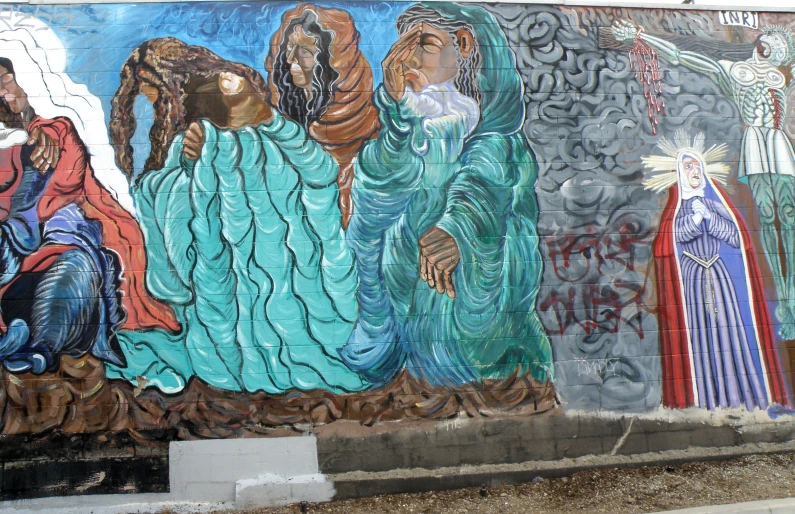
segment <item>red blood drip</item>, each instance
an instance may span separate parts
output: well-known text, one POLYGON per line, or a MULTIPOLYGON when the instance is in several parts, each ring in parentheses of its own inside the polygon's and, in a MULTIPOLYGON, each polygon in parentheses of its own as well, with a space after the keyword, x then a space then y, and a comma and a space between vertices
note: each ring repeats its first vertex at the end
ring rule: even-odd
POLYGON ((659 57, 653 48, 639 37, 635 37, 634 47, 629 53, 630 68, 635 72, 636 78, 642 86, 647 103, 648 115, 651 125, 653 134, 657 134, 658 117, 660 113, 664 114, 665 102, 662 96, 660 65, 659 57))

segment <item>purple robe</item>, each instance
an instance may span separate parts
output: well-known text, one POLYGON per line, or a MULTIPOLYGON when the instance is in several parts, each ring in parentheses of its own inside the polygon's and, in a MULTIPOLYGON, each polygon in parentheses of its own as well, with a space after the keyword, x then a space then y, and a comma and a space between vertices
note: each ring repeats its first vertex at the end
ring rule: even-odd
POLYGON ((683 289, 691 339, 699 406, 711 409, 718 407, 745 407, 751 411, 756 405, 765 410, 769 405, 755 333, 752 326, 748 327, 750 315, 749 306, 739 304, 738 289, 743 297, 747 297, 742 261, 740 232, 727 208, 715 198, 712 189, 708 186, 706 196, 697 196, 684 200, 675 218, 674 229, 683 280, 683 289), (697 226, 693 219, 695 201, 701 201, 711 213, 711 219, 704 219, 697 226))

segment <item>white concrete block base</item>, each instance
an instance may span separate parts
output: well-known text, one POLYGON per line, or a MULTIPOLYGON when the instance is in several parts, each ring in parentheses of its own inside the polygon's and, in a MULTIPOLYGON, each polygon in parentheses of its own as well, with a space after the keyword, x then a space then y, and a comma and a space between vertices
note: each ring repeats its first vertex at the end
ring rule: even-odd
POLYGON ((269 474, 265 474, 255 479, 238 480, 236 488, 235 505, 237 509, 250 509, 263 506, 281 506, 303 501, 314 503, 331 501, 335 493, 333 483, 326 481, 326 477, 321 474, 303 475, 291 477, 269 474))
POLYGON ((285 505, 302 501, 318 502, 331 500, 335 494, 334 486, 319 473, 317 442, 315 435, 293 437, 172 442, 169 449, 169 472, 171 496, 177 501, 234 503, 237 508, 249 508, 285 505))

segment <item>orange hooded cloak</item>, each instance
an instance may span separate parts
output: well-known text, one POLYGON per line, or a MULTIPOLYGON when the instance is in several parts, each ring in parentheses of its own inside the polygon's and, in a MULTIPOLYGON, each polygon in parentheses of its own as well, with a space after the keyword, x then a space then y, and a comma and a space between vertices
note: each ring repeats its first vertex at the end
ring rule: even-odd
POLYGON ((353 160, 364 143, 377 135, 380 128, 377 111, 372 102, 373 81, 371 67, 358 47, 360 35, 350 15, 342 10, 320 7, 310 4, 302 4, 284 13, 280 27, 271 39, 270 50, 265 62, 270 84, 269 99, 271 105, 278 108, 279 92, 272 78, 274 63, 280 47, 286 36, 285 32, 292 19, 301 17, 305 11, 310 10, 316 14, 318 23, 326 30, 334 33, 329 50, 331 55, 331 65, 340 76, 333 85, 332 96, 324 114, 309 126, 309 134, 333 156, 340 166, 340 172, 337 181, 340 193, 339 200, 343 226, 347 228, 353 209, 351 197, 351 188, 353 180, 353 160))

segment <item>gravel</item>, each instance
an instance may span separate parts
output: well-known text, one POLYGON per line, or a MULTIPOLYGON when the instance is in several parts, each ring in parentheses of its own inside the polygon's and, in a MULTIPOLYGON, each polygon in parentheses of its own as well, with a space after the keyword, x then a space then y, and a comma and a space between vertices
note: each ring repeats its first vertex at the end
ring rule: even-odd
MULTIPOLYGON (((481 497, 481 488, 476 488, 415 494, 401 494, 309 505, 308 513, 348 514, 401 513, 456 514, 531 513, 560 514, 601 512, 616 513, 637 513, 780 498, 795 496, 795 453, 784 453, 746 457, 716 462, 692 463, 674 466, 649 466, 627 469, 606 469, 580 472, 568 477, 549 480, 537 479, 527 483, 488 488, 486 497, 481 497)), ((299 504, 278 508, 266 508, 244 511, 223 511, 223 514, 296 514, 302 512, 299 504)))

